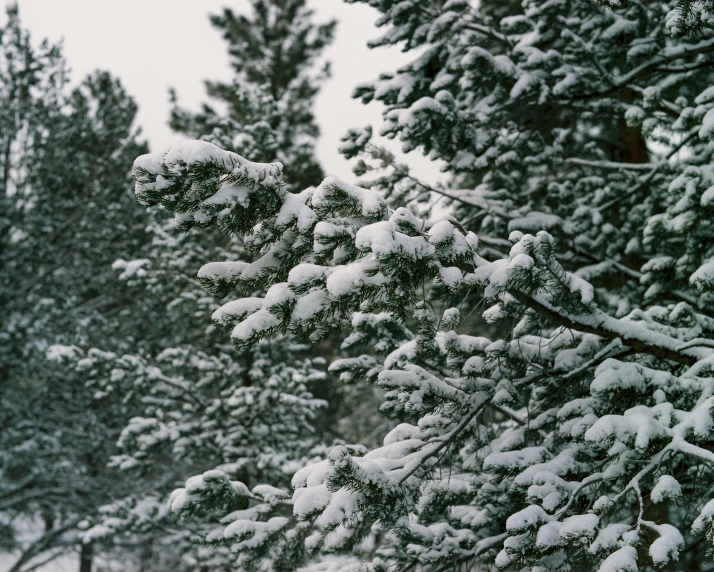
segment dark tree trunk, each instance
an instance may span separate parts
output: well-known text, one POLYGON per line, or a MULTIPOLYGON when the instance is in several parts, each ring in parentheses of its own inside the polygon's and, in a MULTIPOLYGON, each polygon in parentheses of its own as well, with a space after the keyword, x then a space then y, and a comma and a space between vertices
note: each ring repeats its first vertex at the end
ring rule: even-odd
POLYGON ((618 123, 619 139, 620 145, 614 151, 613 159, 626 163, 645 163, 649 160, 648 151, 645 140, 640 129, 631 127, 626 124, 624 118, 620 118, 618 123))
POLYGON ((152 572, 152 566, 153 552, 151 543, 147 542, 141 547, 140 556, 140 572, 152 572))
POLYGON ((93 553, 93 548, 92 544, 83 544, 80 555, 80 567, 79 572, 91 572, 92 567, 93 553))

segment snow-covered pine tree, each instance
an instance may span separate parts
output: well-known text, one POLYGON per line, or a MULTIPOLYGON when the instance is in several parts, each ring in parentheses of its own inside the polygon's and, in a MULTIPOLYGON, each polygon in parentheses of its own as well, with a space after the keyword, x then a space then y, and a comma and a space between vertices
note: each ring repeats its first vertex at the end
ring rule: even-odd
MULTIPOLYGON (((180 559, 171 566, 186 569, 232 569, 230 551, 200 548, 192 541, 216 527, 214 515, 203 515, 188 526, 177 526, 175 515, 161 508, 171 491, 189 475, 212 469, 252 485, 266 481, 286 487, 296 466, 325 452, 322 441, 332 443, 337 433, 325 420, 334 416, 334 402, 328 412, 323 397, 334 398, 335 392, 325 395, 326 361, 308 346, 281 339, 268 340, 237 357, 220 329, 206 328, 205 313, 214 312, 231 289, 219 283, 206 294, 207 277, 196 273, 206 260, 251 259, 240 237, 229 236, 187 217, 177 221, 177 231, 162 211, 153 210, 150 230, 152 244, 144 259, 115 261, 114 267, 136 297, 152 323, 136 338, 131 356, 96 350, 82 352, 72 348, 74 369, 97 391, 98 404, 116 401, 120 395, 142 404, 140 414, 128 423, 119 441, 121 452, 111 462, 133 477, 135 485, 130 495, 105 506, 99 518, 91 519, 84 540, 105 545, 140 542, 146 546, 144 561, 156 565, 168 546, 180 559)), ((331 41, 335 22, 317 25, 303 0, 275 1, 256 0, 248 17, 226 10, 211 20, 227 39, 236 80, 230 85, 207 82, 208 95, 219 102, 217 110, 206 104, 198 114, 174 106, 170 125, 179 132, 227 146, 237 145, 248 155, 290 161, 297 185, 318 184, 323 175, 314 151, 319 130, 313 116, 314 99, 329 68, 314 74, 321 51, 331 41)), ((257 274, 246 296, 262 295, 265 288, 257 274)), ((241 202, 240 196, 229 193, 216 201, 241 202)), ((213 319, 220 325, 230 318, 217 311, 213 319)))
POLYGON ((217 328, 206 325, 205 316, 216 310, 216 300, 203 289, 195 273, 205 256, 223 258, 239 255, 245 251, 234 241, 211 246, 208 233, 182 235, 159 224, 163 217, 157 212, 151 228, 152 243, 144 259, 115 261, 116 278, 126 283, 126 294, 138 300, 144 317, 155 316, 132 342, 131 353, 109 352, 95 348, 84 351, 77 347, 52 346, 49 351, 66 372, 83 380, 96 408, 110 408, 112 403, 124 403, 134 413, 117 437, 119 449, 104 458, 132 487, 117 489, 109 502, 81 523, 83 541, 112 556, 122 552, 124 562, 134 561, 139 569, 231 570, 229 552, 204 548, 194 541, 216 525, 208 518, 187 526, 177 524, 175 515, 165 508, 168 495, 188 474, 218 467, 229 475, 249 482, 268 478, 275 483, 286 482, 295 463, 308 454, 317 441, 312 422, 315 409, 324 409, 324 402, 313 397, 306 387, 321 389, 325 375, 324 360, 308 358, 305 347, 272 339, 239 360, 217 328), (127 553, 125 546, 140 546, 140 550, 127 553))
MULTIPOLYGON (((524 566, 558 569, 586 560, 603 569, 638 569, 639 546, 649 547, 651 561, 661 566, 698 546, 689 533, 708 535, 712 517, 706 497, 709 484, 695 474, 706 470, 712 424, 706 378, 711 354, 706 341, 685 342, 706 329, 706 320, 681 304, 672 310, 655 307, 618 320, 596 308, 593 286, 558 265, 551 235, 512 233, 510 255, 490 263, 477 254, 478 239, 447 220, 424 222, 402 208, 390 213, 378 194, 331 179, 298 195, 284 192, 279 165, 256 164, 203 142, 189 142, 175 147, 163 158, 145 155, 136 161, 139 199, 214 220, 230 218, 237 232, 252 222, 260 232, 270 228, 276 237, 260 261, 266 282, 273 283, 263 299, 242 298, 223 306, 234 343, 241 348, 282 329, 316 341, 351 323, 354 314, 386 312, 399 316, 412 307, 418 335, 386 358, 377 379, 386 390, 385 409, 411 419, 394 427, 380 449, 336 446, 325 460, 299 470, 293 479, 294 494, 261 485, 252 490, 214 470, 192 480, 172 497, 171 508, 189 514, 222 510, 227 526, 208 538, 239 553, 238 567, 270 563, 276 570, 300 565, 299 557, 372 551, 376 570, 390 562, 431 567, 496 557, 497 567, 524 566), (471 288, 483 287, 485 298, 495 303, 485 313, 489 320, 517 319, 511 339, 492 340, 458 333, 459 308, 449 306, 437 320, 425 290, 426 282, 438 283, 448 297, 459 299, 471 288), (228 184, 247 193, 245 204, 217 212, 211 199, 228 184), (300 259, 278 257, 278 253, 301 249, 300 259), (370 532, 382 540, 377 546, 363 545, 370 532), (667 318, 688 321, 679 327, 665 324, 667 318), (291 505, 293 518, 279 514, 285 505, 291 505), (684 491, 689 510, 677 504, 684 491)), ((214 281, 225 284, 228 274, 212 263, 214 281)), ((240 289, 242 273, 232 272, 229 280, 240 289)), ((356 369, 354 362, 336 362, 335 369, 356 369)), ((241 263, 223 263, 224 270, 245 268, 241 263)))
POLYGON ((73 531, 75 523, 111 499, 109 491, 122 485, 105 467, 105 458, 112 451, 121 426, 122 405, 96 410, 81 378, 65 375, 44 357, 49 345, 57 343, 89 344, 98 341, 116 349, 126 342, 130 330, 119 317, 130 305, 112 275, 110 264, 122 252, 140 252, 147 217, 132 198, 130 164, 136 153, 147 151, 133 123, 137 107, 115 78, 98 71, 70 90, 61 49, 44 42, 36 47, 20 23, 17 7, 9 7, 7 22, 0 30, 0 168, 2 174, 0 228, 0 478, 1 549, 14 551, 13 570, 30 568, 61 553, 80 549, 73 531), (36 525, 38 535, 29 543, 14 533, 29 521, 36 525))
POLYGON ((314 103, 322 82, 329 77, 329 64, 325 63, 317 70, 323 50, 333 39, 336 22, 314 23, 314 12, 306 7, 306 0, 250 0, 251 15, 237 14, 227 7, 222 13, 211 17, 211 22, 227 42, 231 66, 235 75, 230 84, 213 81, 206 81, 206 90, 215 105, 204 104, 199 114, 174 106, 170 123, 173 129, 195 138, 210 138, 217 144, 242 150, 263 161, 280 161, 290 166, 291 183, 297 190, 320 183, 324 175, 315 155, 315 142, 320 132, 314 116, 314 103))
MULTIPOLYGON (((226 527, 209 538, 239 553, 238 567, 340 569, 368 568, 449 569, 459 565, 541 570, 635 570, 672 565, 694 570, 714 567, 707 554, 712 541, 712 402, 711 233, 708 229, 711 148, 708 76, 713 43, 707 28, 673 40, 664 26, 671 5, 631 3, 617 13, 586 2, 524 2, 522 13, 491 22, 466 0, 424 3, 373 0, 387 30, 380 43, 399 43, 421 51, 415 62, 357 93, 386 103, 387 132, 445 162, 461 186, 448 191, 462 220, 425 221, 402 208, 390 210, 379 193, 330 179, 299 194, 285 191, 279 164, 257 164, 203 143, 183 143, 164 156, 141 157, 135 164, 138 199, 247 237, 260 251, 261 280, 272 285, 260 302, 230 302, 232 339, 241 350, 281 330, 317 341, 340 329, 373 324, 386 314, 407 319, 415 336, 381 361, 368 352, 360 359, 339 360, 330 367, 344 375, 375 378, 386 391, 384 407, 396 420, 382 447, 369 451, 358 445, 334 447, 326 459, 296 472, 293 492, 245 486, 213 473, 192 479, 173 496, 172 508, 188 514, 206 509, 226 513, 226 527), (231 187, 245 199, 228 209, 213 202, 231 187), (475 304, 474 291, 485 304, 485 311, 475 304), (486 322, 470 319, 478 311, 486 322)), ((241 293, 252 276, 229 264, 214 280, 241 293)), ((367 135, 355 132, 347 142, 348 152, 375 154, 367 135)), ((416 186, 402 200, 430 189, 416 186)))
POLYGON ((209 521, 199 521, 186 526, 177 526, 175 516, 166 509, 166 495, 187 473, 214 468, 243 481, 284 483, 294 468, 325 448, 313 449, 318 441, 311 421, 325 404, 311 396, 307 388, 325 381, 324 360, 309 360, 300 355, 300 348, 292 348, 293 364, 284 363, 286 348, 281 343, 282 358, 273 363, 270 353, 277 344, 265 343, 253 351, 250 370, 226 353, 205 354, 192 347, 167 348, 150 362, 137 355, 119 355, 94 349, 82 354, 78 348, 52 348, 59 361, 70 361, 93 393, 96 407, 110 409, 114 402, 140 402, 140 416, 132 417, 118 438, 118 453, 109 461, 109 466, 118 468, 133 485, 116 491, 125 493, 102 507, 97 515, 82 524, 84 544, 107 547, 128 542, 143 548, 134 556, 142 568, 165 566, 186 570, 230 570, 232 559, 226 550, 207 550, 195 542, 216 526, 209 521))

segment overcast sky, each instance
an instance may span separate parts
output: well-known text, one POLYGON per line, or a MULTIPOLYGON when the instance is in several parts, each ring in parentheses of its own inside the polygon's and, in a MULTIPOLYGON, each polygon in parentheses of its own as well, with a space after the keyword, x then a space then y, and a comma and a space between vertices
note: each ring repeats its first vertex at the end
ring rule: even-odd
MULTIPOLYGON (((231 75, 224 41, 208 22, 208 14, 218 12, 226 5, 238 12, 249 10, 249 0, 19 0, 21 19, 36 41, 46 37, 54 41, 62 40, 74 83, 96 68, 107 69, 120 78, 128 91, 139 103, 138 120, 153 151, 163 151, 180 138, 168 129, 168 87, 176 87, 182 105, 195 108, 205 99, 203 79, 230 79, 231 75)), ((392 70, 409 59, 398 48, 368 50, 366 42, 380 34, 373 24, 379 14, 369 6, 347 4, 339 0, 312 0, 319 22, 335 17, 339 24, 335 42, 326 52, 326 56, 332 63, 333 77, 325 86, 316 104, 316 113, 323 134, 318 147, 318 154, 327 172, 349 180, 353 178, 349 164, 337 152, 340 137, 350 128, 370 124, 377 127, 381 124, 380 103, 365 106, 349 97, 354 85, 376 78, 380 72, 392 70)), ((438 169, 426 159, 419 156, 409 160, 420 176, 433 180, 438 177, 438 169)))

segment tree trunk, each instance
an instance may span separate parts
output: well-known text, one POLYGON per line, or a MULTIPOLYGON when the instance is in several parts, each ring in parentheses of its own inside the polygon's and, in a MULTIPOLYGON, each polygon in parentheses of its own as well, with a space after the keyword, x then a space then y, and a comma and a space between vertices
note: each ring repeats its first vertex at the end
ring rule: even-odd
POLYGON ((82 544, 82 547, 80 555, 80 567, 79 572, 91 572, 92 567, 93 553, 93 548, 92 544, 82 544))
POLYGON ((618 121, 619 140, 620 144, 617 148, 613 149, 613 159, 625 163, 646 163, 649 159, 649 155, 645 140, 640 128, 629 127, 622 116, 618 121))
POLYGON ((140 552, 140 563, 139 568, 140 572, 152 572, 152 562, 153 554, 152 545, 150 542, 146 542, 146 543, 142 545, 140 552))

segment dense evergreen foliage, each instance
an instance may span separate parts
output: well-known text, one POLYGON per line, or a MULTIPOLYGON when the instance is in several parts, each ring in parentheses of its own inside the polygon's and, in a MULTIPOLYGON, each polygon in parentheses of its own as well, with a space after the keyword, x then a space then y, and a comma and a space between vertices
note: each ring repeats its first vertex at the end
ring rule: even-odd
POLYGON ((126 569, 377 571, 505 570, 560 571, 714 570, 714 226, 714 24, 712 2, 613 0, 346 0, 375 8, 381 35, 371 47, 399 46, 412 61, 355 89, 354 98, 383 106, 382 136, 401 142, 404 152, 442 162, 447 184, 421 181, 373 136, 373 127, 350 130, 340 148, 362 180, 354 184, 325 176, 316 156, 315 98, 330 69, 320 58, 335 34, 335 23, 316 24, 305 0, 250 0, 250 15, 225 10, 211 21, 227 42, 234 77, 232 83, 206 82, 210 102, 195 114, 173 101, 170 126, 190 138, 162 154, 147 154, 133 123, 137 107, 115 79, 100 71, 70 90, 60 47, 32 44, 13 7, 0 34, 0 267, 0 548, 19 556, 12 571, 22 572, 66 550, 81 550, 85 572, 95 556, 121 553, 126 569), (17 533, 28 521, 42 531, 30 545, 17 533), (136 202, 127 189, 130 162, 134 169, 136 202))
POLYGON ((145 238, 146 215, 132 197, 130 164, 134 155, 148 151, 134 124, 137 106, 114 77, 98 71, 70 90, 61 48, 45 43, 35 47, 20 22, 16 6, 7 10, 7 23, 0 31, 0 169, 2 173, 0 202, 0 547, 20 553, 13 571, 78 546, 73 533, 77 523, 111 498, 111 484, 121 488, 105 465, 121 429, 126 409, 120 404, 97 408, 81 377, 64 375, 45 358, 49 346, 58 343, 101 343, 114 348, 130 347, 133 336, 131 305, 113 277, 110 265, 121 252, 139 253, 145 238), (18 531, 34 521, 42 532, 28 542, 18 531))
POLYGON ((638 570, 677 564, 688 570, 711 569, 711 391, 711 233, 708 220, 711 157, 710 58, 714 44, 707 26, 672 30, 673 11, 687 6, 631 2, 612 11, 587 1, 528 1, 505 10, 480 10, 470 1, 370 0, 385 31, 373 46, 398 44, 417 53, 413 62, 356 90, 356 97, 385 103, 385 123, 380 132, 445 163, 454 188, 429 187, 372 142, 370 130, 350 132, 342 150, 359 159, 357 172, 378 174, 364 189, 330 178, 299 193, 285 188, 281 164, 260 164, 204 143, 183 143, 165 155, 140 157, 135 164, 138 200, 178 213, 180 218, 242 235, 261 257, 249 266, 236 261, 205 266, 201 276, 213 287, 238 296, 220 310, 235 346, 242 351, 279 332, 315 342, 346 330, 365 347, 362 357, 335 360, 330 367, 346 380, 374 380, 385 390, 382 410, 395 420, 381 447, 337 445, 325 458, 294 473, 291 491, 242 484, 215 470, 193 478, 172 496, 171 508, 188 516, 212 510, 224 515, 225 527, 206 538, 237 553, 237 569, 450 569, 458 565, 520 570, 638 570), (456 217, 421 218, 399 205, 420 208, 437 193, 449 197, 456 217), (270 287, 264 296, 245 298, 257 277, 270 287), (241 199, 228 204, 226 188, 241 199))

